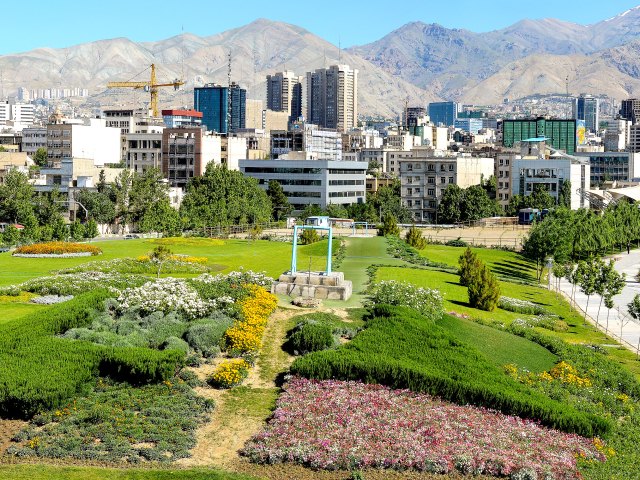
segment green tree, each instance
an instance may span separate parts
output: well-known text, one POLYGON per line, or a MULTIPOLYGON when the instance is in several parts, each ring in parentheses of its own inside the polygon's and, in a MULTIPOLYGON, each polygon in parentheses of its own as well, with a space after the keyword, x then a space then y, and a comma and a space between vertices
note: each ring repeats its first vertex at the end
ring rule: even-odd
POLYGON ((293 210, 293 209, 280 183, 276 180, 269 180, 268 187, 266 192, 271 201, 272 209, 272 218, 277 221, 289 215, 293 210))
POLYGON ((61 193, 58 186, 55 184, 49 192, 43 192, 35 196, 33 200, 34 210, 39 224, 44 225, 52 222, 54 218, 61 217, 67 208, 68 195, 61 193))
POLYGON ((438 224, 450 224, 462 222, 461 210, 461 206, 464 199, 464 190, 455 184, 449 184, 442 193, 437 209, 438 224))
POLYGON ((68 236, 69 232, 67 226, 64 221, 63 217, 58 217, 53 220, 50 225, 52 229, 52 239, 57 240, 66 240, 68 236))
POLYGON ((400 231, 396 217, 392 213, 388 213, 385 214, 381 228, 378 230, 378 234, 382 236, 392 235, 395 236, 400 236, 400 231))
MULTIPOLYGON (((110 224, 115 221, 116 213, 116 209, 115 204, 110 197, 108 191, 100 192, 83 189, 75 194, 78 201, 83 204, 88 211, 90 217, 100 224, 110 224)), ((86 220, 85 212, 82 210, 78 211, 80 217, 86 220)))
POLYGON ((15 169, 12 169, 5 175, 4 182, 0 187, 0 221, 4 221, 8 223, 22 223, 34 213, 33 205, 34 191, 33 187, 29 182, 28 176, 15 169))
POLYGON ((313 204, 307 204, 300 214, 299 218, 303 221, 310 217, 324 215, 325 212, 321 209, 319 205, 313 204))
POLYGON ((157 273, 157 278, 160 278, 161 270, 164 263, 171 258, 172 252, 169 248, 163 245, 157 245, 149 255, 149 259, 156 264, 158 268, 157 273))
POLYGON ((525 197, 525 203, 528 208, 535 208, 540 210, 544 209, 548 209, 552 208, 555 204, 555 200, 548 191, 548 190, 541 185, 534 185, 533 192, 529 195, 525 197))
POLYGON ((83 224, 77 219, 71 223, 69 229, 70 238, 76 241, 82 240, 85 236, 85 229, 83 224))
POLYGON ((305 228, 302 232, 300 239, 301 244, 305 245, 309 245, 320 241, 320 237, 316 229, 305 228))
POLYGON ((607 321, 606 328, 608 332, 610 310, 614 305, 613 298, 621 293, 626 285, 625 274, 617 272, 615 269, 612 269, 607 277, 604 292, 604 302, 607 309, 607 321))
POLYGON ((168 198, 159 201, 147 207, 143 212, 142 218, 139 223, 139 228, 141 232, 159 232, 166 236, 176 236, 181 234, 181 221, 178 211, 171 206, 168 198))
POLYGON ((558 205, 563 207, 570 208, 571 206, 571 180, 565 180, 562 185, 558 194, 558 205))
POLYGON ((468 286, 468 293, 469 303, 472 307, 487 311, 492 311, 497 307, 501 293, 499 283, 494 274, 481 262, 480 266, 470 280, 468 286))
POLYGON ((364 222, 375 223, 379 220, 378 215, 372 203, 370 202, 363 203, 357 203, 351 204, 347 206, 347 217, 359 222, 364 222))
POLYGON ((326 212, 329 217, 334 218, 347 218, 348 214, 347 210, 344 206, 336 204, 331 204, 331 203, 327 205, 326 212))
POLYGON ((85 237, 91 239, 97 237, 100 233, 98 229, 96 221, 93 219, 89 219, 85 225, 85 237))
POLYGON ((39 147, 36 151, 32 158, 36 165, 40 167, 46 167, 48 164, 48 158, 47 149, 43 147, 39 147))
POLYGON ((141 173, 134 173, 131 177, 131 186, 129 196, 128 209, 130 221, 134 223, 140 222, 146 211, 150 209, 155 204, 169 200, 169 190, 168 183, 164 178, 161 171, 156 168, 150 168, 141 173))
POLYGON ((467 247, 464 253, 458 258, 459 267, 458 274, 460 277, 459 283, 464 286, 468 286, 473 278, 475 277, 482 266, 482 263, 476 254, 472 251, 470 247, 467 247))
POLYGON ((508 205, 505 209, 505 214, 508 216, 517 216, 520 210, 521 209, 525 208, 525 200, 523 196, 519 194, 515 194, 517 195, 512 195, 509 199, 508 205))
POLYGON ((186 191, 180 211, 187 227, 192 228, 221 225, 225 226, 252 223, 264 223, 270 219, 272 209, 270 200, 265 191, 259 187, 257 180, 245 176, 238 171, 229 170, 222 166, 215 166, 209 163, 203 176, 191 178, 187 186, 186 191))
POLYGON ((590 298, 597 290, 597 283, 600 277, 600 273, 604 263, 598 259, 592 258, 587 261, 581 261, 578 265, 578 269, 581 269, 580 282, 579 286, 581 290, 587 297, 587 303, 585 309, 585 325, 586 323, 586 317, 588 313, 588 309, 590 298))
POLYGON ((5 229, 4 233, 2 235, 2 242, 7 245, 11 246, 19 244, 20 238, 20 231, 13 225, 8 225, 5 229))
POLYGON ((405 239, 406 243, 415 248, 419 250, 423 250, 427 245, 427 241, 422 235, 422 231, 414 225, 406 232, 405 239))
POLYGON ((460 215, 462 221, 473 221, 496 215, 498 211, 496 202, 490 198, 485 189, 479 185, 474 185, 465 189, 462 200, 460 204, 460 215))
POLYGON ((395 216, 399 223, 409 223, 413 221, 413 217, 411 211, 405 206, 401 202, 400 188, 401 188, 399 180, 395 180, 391 186, 382 186, 374 193, 368 195, 367 202, 372 204, 374 211, 378 212, 380 220, 384 217, 386 213, 390 213, 395 216))

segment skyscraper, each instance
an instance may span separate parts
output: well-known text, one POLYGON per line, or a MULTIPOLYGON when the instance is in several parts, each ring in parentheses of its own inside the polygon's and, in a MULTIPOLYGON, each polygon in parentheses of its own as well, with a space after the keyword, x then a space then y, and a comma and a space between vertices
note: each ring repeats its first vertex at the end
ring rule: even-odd
POLYGON ((573 118, 577 120, 585 120, 585 127, 590 131, 596 133, 599 128, 599 99, 589 95, 581 94, 580 96, 574 99, 573 106, 573 118))
POLYGON ((292 71, 284 71, 271 75, 267 75, 267 109, 282 112, 288 112, 291 121, 298 119, 302 114, 302 89, 301 87, 302 77, 297 77, 292 71))
POLYGON ((358 103, 357 96, 358 90, 357 86, 358 70, 353 70, 347 65, 334 65, 326 69, 318 69, 314 72, 307 72, 307 120, 311 123, 326 128, 336 129, 340 131, 347 131, 357 126, 358 103))
POLYGON ((622 100, 621 108, 619 112, 622 119, 630 120, 634 124, 638 123, 637 120, 640 119, 640 99, 632 98, 626 100, 622 100))
POLYGON ((202 125, 206 126, 207 130, 225 134, 241 128, 245 128, 246 124, 246 90, 241 88, 234 82, 231 86, 230 126, 229 123, 229 87, 210 84, 200 87, 194 88, 194 109, 203 113, 202 125))
POLYGON ((454 125, 455 120, 460 110, 460 104, 455 102, 434 102, 428 104, 428 114, 431 121, 436 125, 450 126, 454 125))

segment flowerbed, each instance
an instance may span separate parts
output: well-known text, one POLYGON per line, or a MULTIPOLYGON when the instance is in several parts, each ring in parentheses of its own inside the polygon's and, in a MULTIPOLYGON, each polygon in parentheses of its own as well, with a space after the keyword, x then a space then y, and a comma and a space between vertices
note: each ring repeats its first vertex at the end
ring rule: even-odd
POLYGON ((0 295, 19 295, 21 291, 25 291, 35 293, 42 295, 75 295, 89 291, 98 288, 107 288, 113 293, 118 293, 125 288, 138 286, 144 284, 148 279, 140 276, 127 274, 88 271, 86 272, 64 275, 57 275, 37 278, 15 285, 0 288, 0 295))
POLYGON ((416 310, 422 314, 431 318, 438 318, 442 316, 443 312, 443 300, 439 290, 417 287, 407 282, 401 282, 393 280, 388 281, 381 281, 372 285, 369 291, 369 300, 374 304, 383 304, 407 306, 416 310))
POLYGON ((98 255, 102 253, 101 250, 93 245, 69 242, 46 242, 22 246, 15 249, 13 255, 54 255, 77 254, 82 253, 92 255, 98 255))
POLYGON ((259 463, 296 462, 316 469, 346 469, 366 467, 378 468, 409 469, 439 473, 458 471, 465 474, 483 474, 515 477, 527 473, 532 478, 578 479, 577 458, 605 462, 602 442, 543 428, 535 423, 481 408, 454 405, 426 395, 356 382, 328 381, 315 382, 295 377, 285 387, 272 418, 265 430, 254 437, 245 445, 242 454, 259 463))
POLYGON ((247 378, 251 366, 245 359, 237 358, 225 361, 218 365, 214 372, 209 379, 209 383, 213 386, 219 388, 230 388, 239 385, 247 378))
POLYGON ((544 307, 529 301, 509 297, 501 296, 498 303, 498 307, 504 310, 517 313, 535 315, 544 315, 548 313, 544 307))
MULTIPOLYGON (((98 261, 86 263, 78 266, 57 271, 58 274, 65 274, 80 273, 88 271, 99 271, 105 273, 111 273, 156 274, 158 269, 157 263, 150 261, 148 257, 144 256, 136 258, 121 258, 105 261, 98 261)), ((211 266, 205 265, 208 260, 204 257, 194 257, 172 256, 172 258, 164 262, 162 266, 162 272, 166 274, 179 273, 193 273, 197 274, 211 271, 212 269, 219 270, 225 268, 221 265, 215 265, 211 266), (198 261, 191 261, 191 259, 198 259, 198 261)))

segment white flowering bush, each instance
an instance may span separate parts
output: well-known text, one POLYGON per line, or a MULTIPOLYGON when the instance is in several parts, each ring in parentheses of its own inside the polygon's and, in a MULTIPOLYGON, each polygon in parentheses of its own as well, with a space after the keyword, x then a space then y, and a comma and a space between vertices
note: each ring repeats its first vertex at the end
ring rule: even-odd
POLYGON ((139 287, 125 289, 120 294, 118 298, 120 309, 125 310, 137 306, 144 312, 163 311, 161 312, 177 311, 189 318, 197 318, 205 316, 208 312, 234 301, 233 299, 222 297, 215 299, 205 300, 200 297, 197 291, 187 284, 185 280, 168 277, 148 282, 139 287))
POLYGON ((25 291, 35 293, 42 295, 57 295, 62 296, 75 295, 89 291, 98 288, 107 288, 115 294, 128 287, 141 285, 148 279, 136 275, 91 271, 83 272, 65 275, 56 275, 37 278, 12 286, 0 290, 0 294, 18 295, 20 291, 25 291))
POLYGON ((443 312, 443 300, 442 296, 438 290, 419 287, 409 283, 391 280, 387 281, 381 281, 373 284, 369 291, 369 299, 372 304, 386 304, 404 306, 410 307, 431 318, 438 318, 442 316, 443 312))
POLYGON ((193 279, 193 281, 208 284, 220 283, 235 284, 254 284, 263 287, 270 287, 273 282, 273 278, 269 277, 263 272, 255 272, 251 270, 245 270, 242 269, 225 274, 212 275, 205 273, 193 279))
POLYGON ((543 315, 547 313, 546 309, 539 305, 529 301, 509 297, 501 296, 498 303, 498 307, 501 309, 516 313, 534 315, 543 315))

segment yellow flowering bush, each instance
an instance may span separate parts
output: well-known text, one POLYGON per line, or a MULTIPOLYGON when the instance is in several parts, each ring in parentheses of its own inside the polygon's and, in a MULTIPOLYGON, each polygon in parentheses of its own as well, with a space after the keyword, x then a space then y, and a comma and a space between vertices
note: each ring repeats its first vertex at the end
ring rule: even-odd
POLYGON ((15 249, 14 254, 35 255, 61 255, 68 254, 89 253, 92 255, 98 255, 103 252, 97 247, 93 245, 79 243, 55 241, 22 246, 15 249))
POLYGON ((238 358, 225 361, 218 365, 214 372, 209 379, 209 383, 218 388, 230 388, 239 385, 248 375, 250 364, 243 359, 238 358))
POLYGON ((228 351, 234 354, 239 355, 255 353, 259 351, 265 327, 269 316, 275 309, 277 305, 277 298, 263 288, 257 285, 248 285, 245 287, 249 293, 249 296, 240 302, 240 306, 241 318, 235 322, 225 333, 225 339, 228 351))
POLYGON ((590 379, 585 377, 579 377, 575 368, 565 361, 560 361, 554 368, 549 371, 549 374, 555 379, 557 379, 564 383, 575 385, 579 387, 589 387, 593 384, 590 379))

